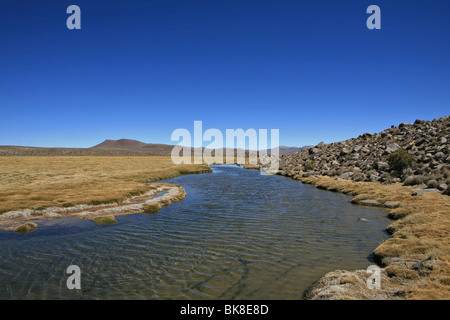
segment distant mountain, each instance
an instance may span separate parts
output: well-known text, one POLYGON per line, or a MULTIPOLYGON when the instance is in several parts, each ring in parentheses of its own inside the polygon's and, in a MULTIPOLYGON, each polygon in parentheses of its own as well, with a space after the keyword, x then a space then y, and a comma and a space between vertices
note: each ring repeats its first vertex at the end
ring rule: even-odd
POLYGON ((297 147, 279 146, 279 153, 280 155, 283 154, 296 152, 305 150, 313 147, 312 145, 310 146, 297 147))
POLYGON ((119 140, 106 140, 99 144, 89 148, 57 148, 35 147, 11 146, 0 146, 0 156, 90 156, 88 155, 96 156, 98 155, 105 156, 109 155, 114 156, 138 156, 147 155, 170 156, 174 145, 156 144, 148 144, 136 140, 124 139, 119 140))
POLYGON ((113 140, 108 139, 103 142, 90 148, 91 149, 117 149, 136 150, 140 150, 144 147, 150 145, 136 140, 127 139, 113 140))
MULTIPOLYGON (((111 155, 127 156, 144 155, 170 156, 174 145, 145 143, 137 140, 127 139, 111 140, 107 139, 101 143, 89 148, 57 148, 35 147, 13 146, 0 146, 0 156, 64 156, 111 155)), ((279 146, 279 155, 283 154, 301 151, 309 148, 313 146, 295 147, 279 146)), ((194 154, 194 149, 192 149, 190 153, 194 154)))
POLYGON ((119 140, 107 140, 97 145, 90 148, 90 150, 99 151, 105 151, 128 152, 141 153, 144 155, 170 155, 174 145, 158 144, 144 143, 136 140, 126 139, 121 139, 119 140))
MULTIPOLYGON (((314 147, 311 145, 310 147, 309 145, 307 146, 299 147, 279 146, 279 151, 278 149, 279 155, 281 155, 289 153, 297 152, 305 150, 314 147)), ((270 154, 272 149, 270 149, 268 153, 270 154)))

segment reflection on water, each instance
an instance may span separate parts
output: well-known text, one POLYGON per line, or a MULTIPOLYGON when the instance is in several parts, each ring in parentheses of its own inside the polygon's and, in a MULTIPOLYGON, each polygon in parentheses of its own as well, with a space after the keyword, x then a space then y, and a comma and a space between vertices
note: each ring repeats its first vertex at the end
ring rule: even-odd
POLYGON ((186 200, 163 209, 156 215, 139 214, 117 217, 118 223, 111 226, 97 226, 91 220, 63 219, 41 224, 35 232, 19 236, 11 232, 0 231, 0 299, 253 299, 301 299, 305 289, 330 270, 366 268, 371 264, 367 257, 387 236, 383 231, 389 222, 382 210, 351 205, 349 196, 320 190, 281 176, 261 176, 258 171, 226 166, 214 167, 214 173, 179 177, 167 181, 181 184, 187 192, 186 200), (81 268, 81 290, 69 290, 66 286, 66 268, 73 263, 81 268), (369 222, 357 221, 362 217, 369 222))

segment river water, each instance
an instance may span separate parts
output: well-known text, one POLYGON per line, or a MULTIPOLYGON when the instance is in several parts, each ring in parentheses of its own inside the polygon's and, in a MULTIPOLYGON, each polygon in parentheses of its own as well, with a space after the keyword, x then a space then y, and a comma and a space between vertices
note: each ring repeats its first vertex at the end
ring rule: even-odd
POLYGON ((379 209, 357 206, 350 203, 351 197, 342 194, 320 190, 312 186, 281 176, 261 176, 258 171, 231 166, 215 166, 211 174, 181 176, 167 181, 182 185, 187 193, 186 200, 163 209, 155 215, 137 214, 117 217, 118 223, 111 226, 97 226, 92 221, 68 218, 38 223, 39 227, 32 233, 21 235, 0 230, 0 299, 279 299, 302 299, 305 290, 328 271, 339 269, 365 269, 372 264, 369 253, 388 237, 384 230, 389 223, 386 213, 379 209), (65 284, 69 276, 66 272, 69 265, 78 265, 81 271, 81 290, 69 290, 65 284))

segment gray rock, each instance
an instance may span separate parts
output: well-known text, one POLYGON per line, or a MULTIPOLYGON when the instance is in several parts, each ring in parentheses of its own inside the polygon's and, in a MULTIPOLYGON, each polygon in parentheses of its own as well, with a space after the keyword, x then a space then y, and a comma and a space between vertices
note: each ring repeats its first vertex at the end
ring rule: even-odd
POLYGON ((319 143, 316 147, 317 148, 321 148, 326 145, 325 144, 323 141, 319 143))
POLYGON ((361 150, 362 153, 368 153, 371 151, 366 147, 362 147, 361 150))
POLYGON ((432 188, 430 189, 425 189, 416 191, 412 193, 412 196, 416 196, 424 193, 433 192, 437 192, 440 190, 432 188))
POLYGON ((421 270, 426 267, 427 268, 432 268, 434 264, 435 265, 439 264, 439 262, 438 260, 430 259, 429 260, 425 260, 417 263, 412 266, 412 269, 415 270, 421 270))
POLYGON ((356 173, 352 176, 352 180, 357 181, 365 181, 366 179, 366 175, 363 173, 356 173))
POLYGON ((375 169, 376 169, 380 171, 385 171, 389 169, 389 164, 386 162, 379 161, 374 164, 375 169))
POLYGON ((435 154, 435 158, 440 159, 445 157, 445 154, 442 152, 438 152, 435 154))
POLYGON ((352 172, 347 172, 342 174, 341 174, 339 178, 341 179, 350 180, 354 173, 352 172))
POLYGON ((444 183, 440 184, 439 185, 437 188, 438 190, 443 191, 447 189, 448 185, 444 183))
POLYGON ((392 153, 398 151, 401 147, 396 143, 391 143, 386 146, 386 152, 388 153, 392 153))

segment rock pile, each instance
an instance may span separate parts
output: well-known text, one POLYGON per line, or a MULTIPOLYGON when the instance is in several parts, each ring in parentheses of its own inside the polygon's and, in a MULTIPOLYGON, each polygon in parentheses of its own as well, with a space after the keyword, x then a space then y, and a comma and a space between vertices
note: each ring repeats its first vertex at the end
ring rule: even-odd
POLYGON ((429 188, 436 188, 447 193, 450 182, 450 115, 432 121, 416 120, 413 124, 401 123, 398 127, 394 126, 377 134, 366 133, 356 138, 329 144, 320 143, 314 147, 298 152, 285 154, 280 157, 280 173, 288 176, 301 175, 305 176, 314 175, 325 175, 355 181, 378 181, 385 183, 402 182, 406 185, 425 185, 429 188), (394 166, 389 155, 403 153, 412 160, 400 169, 394 166))

